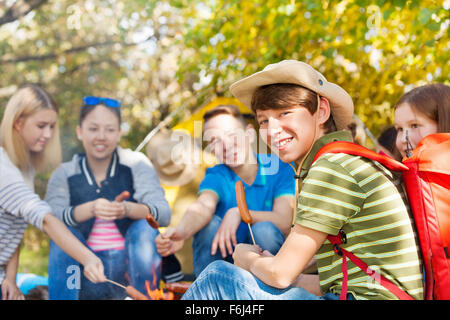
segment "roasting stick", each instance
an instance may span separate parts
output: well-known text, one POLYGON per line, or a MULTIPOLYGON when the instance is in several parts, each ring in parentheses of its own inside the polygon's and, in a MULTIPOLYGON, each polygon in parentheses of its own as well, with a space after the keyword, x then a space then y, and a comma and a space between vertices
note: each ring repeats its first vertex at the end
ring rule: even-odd
POLYGON ((106 281, 111 283, 126 290, 126 286, 123 285, 112 280, 108 279, 106 279, 106 281))
POLYGON ((252 231, 251 227, 252 219, 247 206, 244 187, 242 181, 238 180, 235 185, 236 197, 238 207, 242 220, 248 225, 251 237, 254 245, 256 245, 252 231))
MULTIPOLYGON (((148 298, 140 292, 133 287, 129 285, 130 286, 125 286, 109 279, 105 280, 110 283, 120 287, 124 289, 129 296, 135 300, 148 300, 148 298)), ((116 196, 115 201, 118 202, 122 202, 129 198, 130 196, 130 192, 128 191, 123 191, 123 192, 116 196)), ((148 222, 148 217, 147 220, 148 222)))
POLYGON ((148 300, 148 298, 140 292, 133 287, 131 286, 125 286, 121 284, 116 282, 109 279, 106 279, 106 281, 119 287, 123 288, 129 296, 135 300, 148 300))

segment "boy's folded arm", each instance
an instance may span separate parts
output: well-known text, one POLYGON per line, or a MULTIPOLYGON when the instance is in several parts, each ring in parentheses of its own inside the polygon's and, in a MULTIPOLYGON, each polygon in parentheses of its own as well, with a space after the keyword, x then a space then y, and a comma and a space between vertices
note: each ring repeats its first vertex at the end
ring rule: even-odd
POLYGON ((306 267, 327 237, 326 233, 312 229, 296 224, 287 238, 282 247, 276 255, 272 257, 262 256, 254 261, 250 267, 251 272, 262 281, 271 286, 282 289, 286 288, 294 283, 306 267))
POLYGON ((272 211, 255 211, 251 210, 250 213, 252 217, 252 222, 255 223, 263 221, 270 221, 276 225, 283 233, 286 236, 289 232, 291 228, 292 220, 292 215, 294 203, 294 196, 286 195, 275 198, 273 205, 272 211))

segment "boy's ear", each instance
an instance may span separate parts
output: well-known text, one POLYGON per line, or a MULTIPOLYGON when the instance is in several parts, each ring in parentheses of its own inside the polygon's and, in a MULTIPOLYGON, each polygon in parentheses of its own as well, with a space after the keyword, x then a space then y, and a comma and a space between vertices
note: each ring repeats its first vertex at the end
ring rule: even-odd
POLYGON ((320 125, 322 125, 326 123, 326 122, 329 118, 331 113, 331 109, 330 104, 327 98, 323 97, 321 97, 320 100, 320 104, 317 111, 318 113, 318 120, 320 125))

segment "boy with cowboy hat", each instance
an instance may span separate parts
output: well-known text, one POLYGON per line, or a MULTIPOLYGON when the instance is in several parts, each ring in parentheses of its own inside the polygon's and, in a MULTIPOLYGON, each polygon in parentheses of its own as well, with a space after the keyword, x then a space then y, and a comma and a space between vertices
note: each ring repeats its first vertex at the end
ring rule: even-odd
MULTIPOLYGON (((327 81, 325 77, 306 63, 293 60, 287 60, 266 66, 263 70, 233 84, 230 89, 233 95, 255 112, 262 138, 284 162, 294 161, 296 165, 296 177, 302 185, 297 200, 294 224, 282 247, 275 256, 262 251, 256 246, 241 243, 236 247, 233 255, 235 266, 219 261, 209 265, 184 295, 183 299, 338 299, 344 281, 342 257, 335 253, 333 246, 327 239, 328 235, 346 234, 346 241, 340 246, 364 260, 372 269, 387 278, 415 299, 420 299, 423 295, 421 267, 418 250, 407 209, 389 171, 376 162, 368 159, 343 153, 325 154, 314 161, 316 153, 325 145, 333 141, 351 141, 351 135, 344 130, 352 119, 353 109, 352 100, 346 91, 337 85, 327 81), (314 255, 318 265, 318 276, 301 274, 314 255)), ((397 299, 394 295, 349 261, 346 299, 397 299)))

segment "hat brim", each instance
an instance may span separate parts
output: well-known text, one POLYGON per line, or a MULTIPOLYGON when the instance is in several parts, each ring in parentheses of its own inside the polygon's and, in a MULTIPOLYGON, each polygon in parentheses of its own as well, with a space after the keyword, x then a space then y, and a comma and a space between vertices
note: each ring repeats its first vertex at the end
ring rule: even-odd
POLYGON ((195 178, 198 169, 200 165, 196 159, 196 154, 201 153, 201 149, 190 135, 179 130, 176 130, 175 139, 172 140, 172 135, 174 131, 166 129, 163 129, 151 138, 146 147, 146 152, 162 184, 169 186, 181 186, 188 183, 195 178), (186 144, 188 142, 192 145, 186 146, 185 150, 191 150, 192 154, 184 153, 183 162, 184 168, 178 173, 170 175, 164 173, 157 160, 157 155, 160 151, 162 147, 170 147, 171 150, 180 143, 186 144))
POLYGON ((281 83, 296 84, 307 88, 328 99, 330 103, 331 111, 334 121, 338 130, 346 129, 348 125, 351 121, 354 110, 353 102, 349 94, 342 88, 334 83, 328 82, 324 76, 309 65, 300 61, 290 60, 286 60, 278 63, 269 65, 261 71, 249 76, 234 83, 230 86, 230 90, 233 95, 245 105, 250 108, 254 92, 260 87, 265 85, 281 83))
POLYGON ((198 171, 199 165, 193 164, 191 165, 187 165, 185 169, 179 174, 173 175, 165 175, 162 171, 158 170, 157 171, 158 176, 160 180, 161 184, 168 186, 182 186, 187 184, 193 180, 196 176, 198 171))

